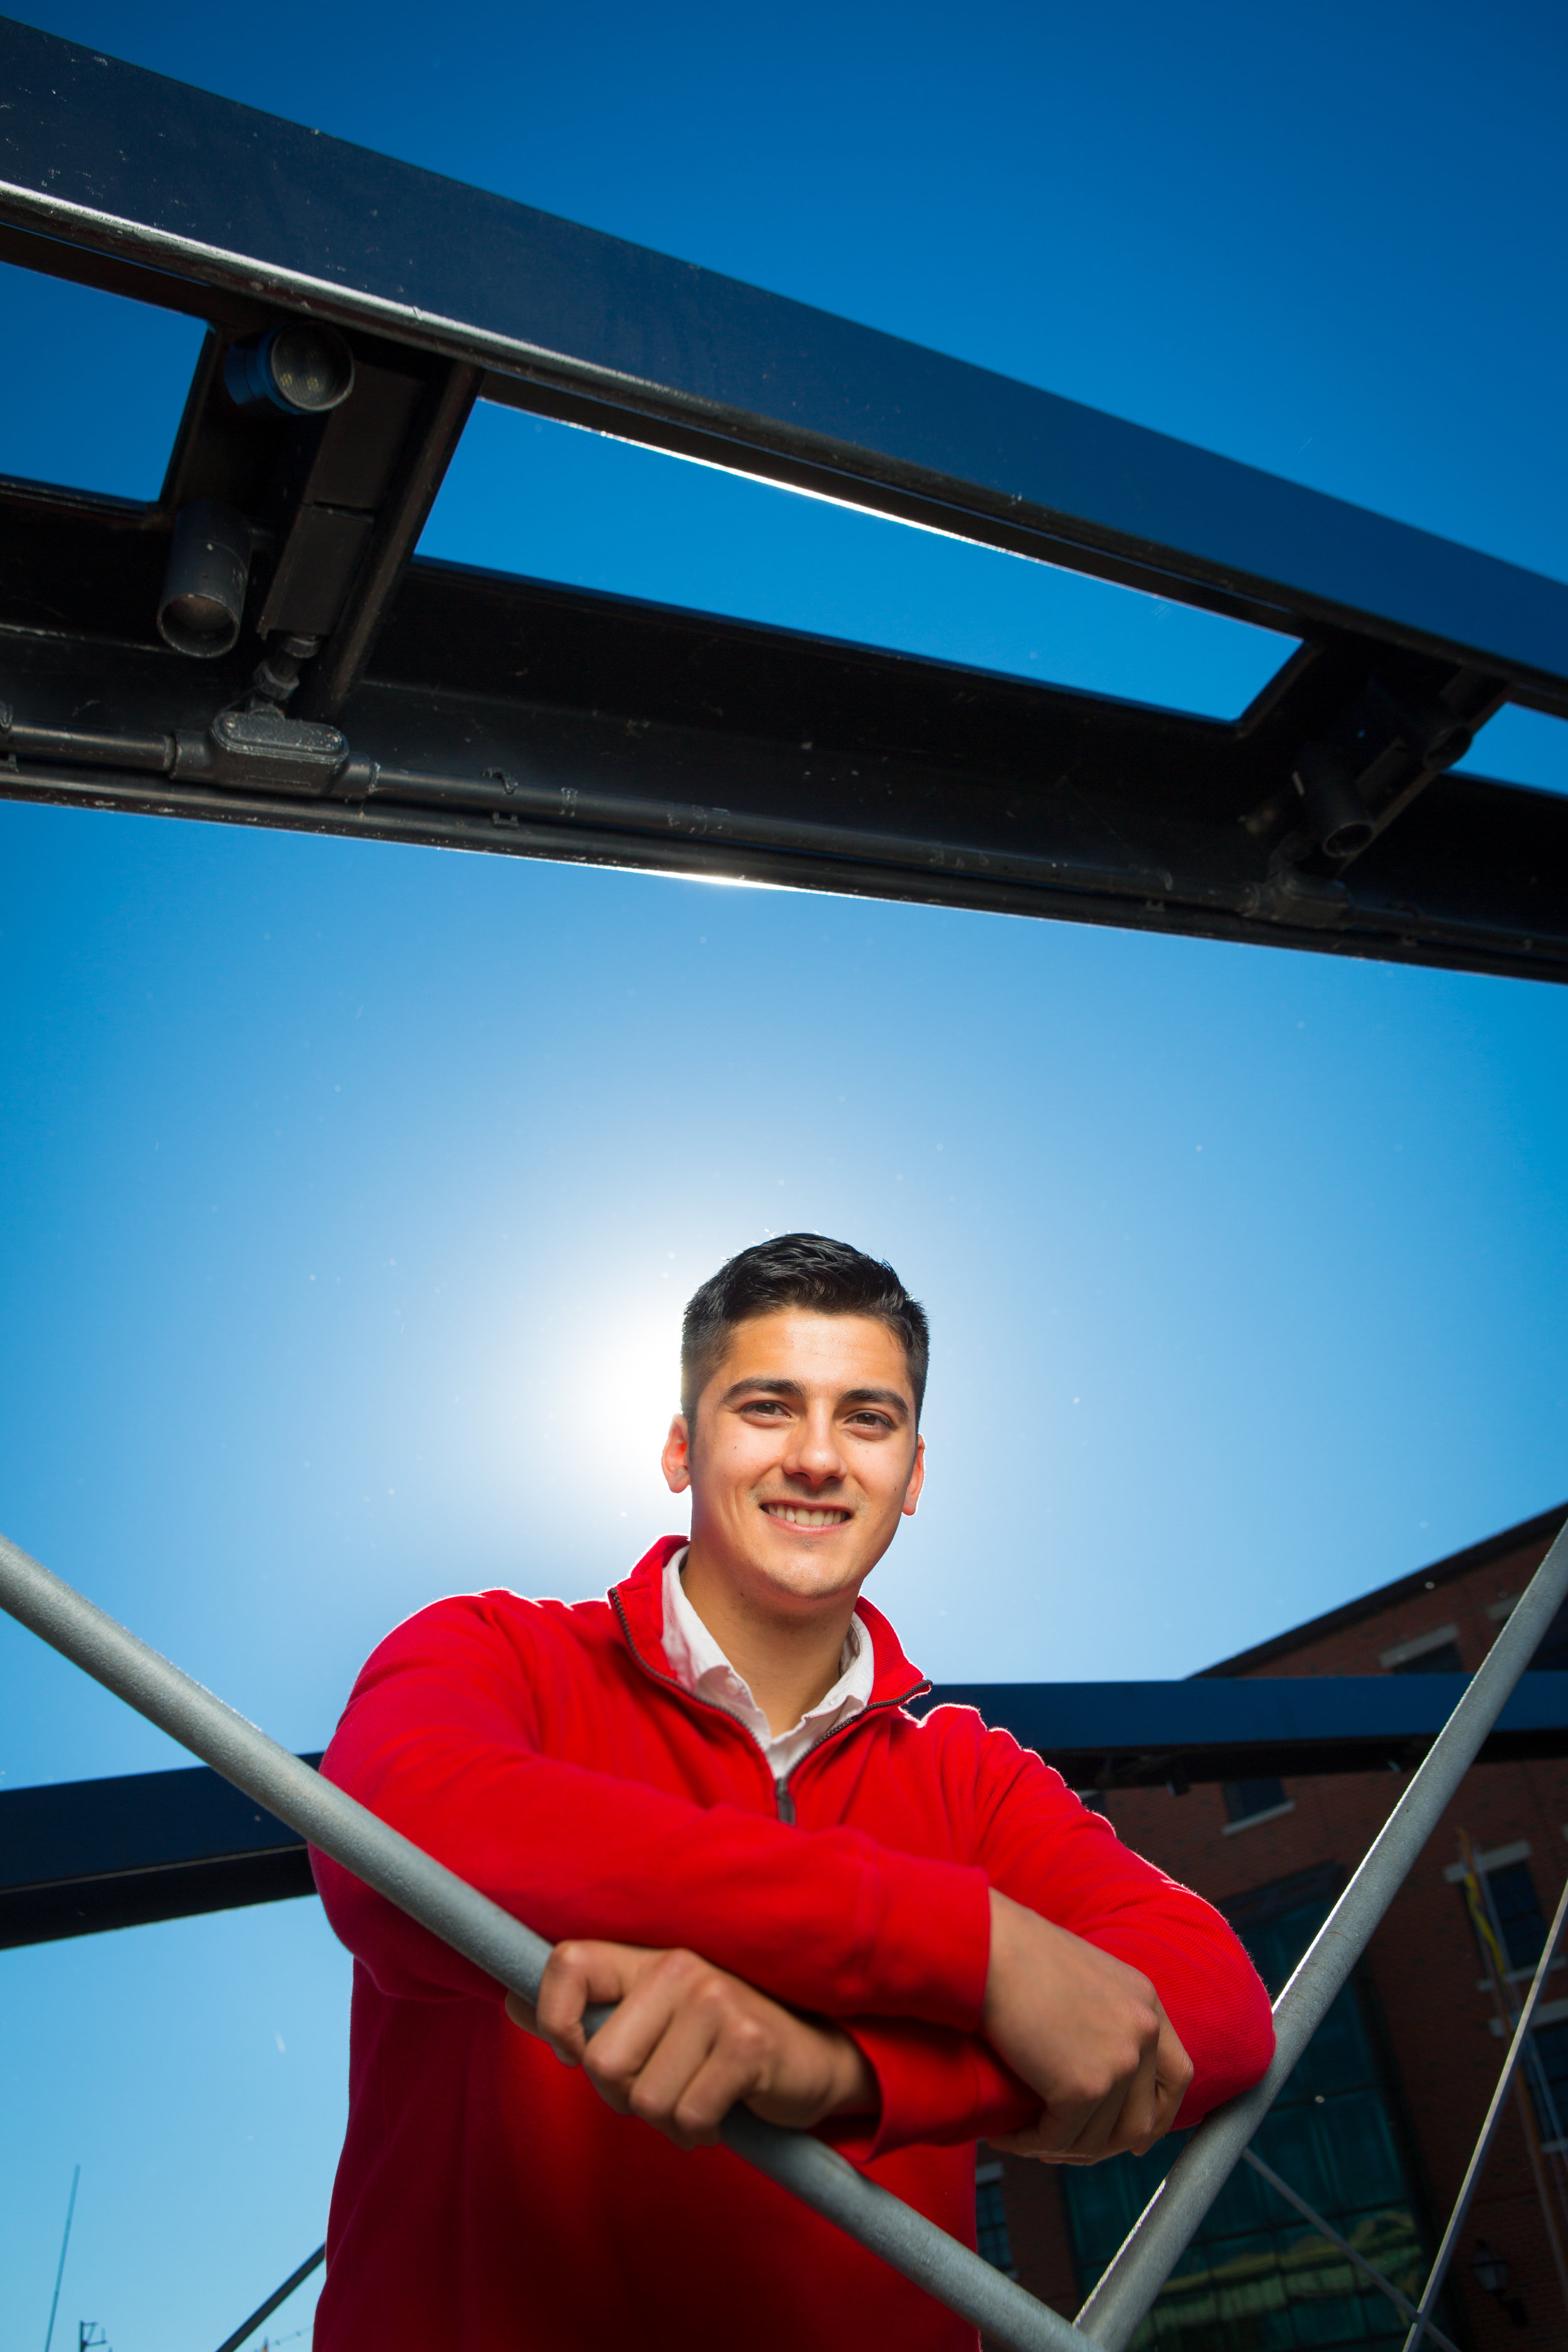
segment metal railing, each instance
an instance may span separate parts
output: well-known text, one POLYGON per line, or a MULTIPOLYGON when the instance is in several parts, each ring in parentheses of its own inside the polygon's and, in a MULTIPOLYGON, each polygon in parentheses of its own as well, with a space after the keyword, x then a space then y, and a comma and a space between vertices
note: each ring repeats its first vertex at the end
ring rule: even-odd
MULTIPOLYGON (((1276 2058, 1258 2086, 1209 2116, 1181 2154, 1072 2324, 864 2176, 811 2135, 776 2128, 737 2106, 721 2129, 731 2148, 1012 2352, 1124 2352, 1342 1988, 1465 1775, 1568 1591, 1568 1528, 1557 1538, 1445 1727, 1274 2006, 1276 2058)), ((325 1780, 19 1549, 0 1536, 0 1606, 290 1826, 506 1987, 533 2003, 551 1948, 546 1942, 325 1780)), ((1568 1904, 1566 1893, 1441 2247, 1413 2322, 1407 2352, 1434 2331, 1427 2318, 1503 2104, 1568 1904)))
MULTIPOLYGON (((236 2352, 265 2320, 310 2278, 325 2259, 326 2248, 324 2243, 311 2254, 228 2336, 218 2348, 218 2352, 236 2352)), ((1445 2344, 1445 2352, 1454 2352, 1454 2347, 1447 2347, 1445 2339, 1438 2339, 1445 2344)))

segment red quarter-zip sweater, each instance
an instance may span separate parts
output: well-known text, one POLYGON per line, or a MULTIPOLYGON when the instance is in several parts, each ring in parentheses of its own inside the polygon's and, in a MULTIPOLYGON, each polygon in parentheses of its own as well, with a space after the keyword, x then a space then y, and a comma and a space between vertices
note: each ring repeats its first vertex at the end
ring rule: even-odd
MULTIPOLYGON (((966 1708, 905 1711, 924 1686, 881 1614, 862 1601, 877 1667, 871 1701, 796 1763, 782 1804, 762 1750, 734 1718, 679 1687, 662 1652, 662 1569, 685 1538, 666 1538, 605 1601, 568 1604, 496 1591, 440 1601, 394 1631, 363 1669, 321 1767, 328 1777, 541 1934, 691 1948, 795 2008, 843 2021, 867 2054, 880 2087, 880 2113, 823 2128, 872 2178, 973 2246, 973 2140, 1032 2122, 1040 2105, 979 2039, 992 1885, 1141 1969, 1152 1979, 1196 2069, 1182 2123, 1258 2080, 1273 2050, 1268 1998, 1237 1940, 1215 1910, 1131 1853, 1037 1756, 966 1708)), ((905 2352, 974 2352, 974 2331, 721 2147, 688 2153, 602 2103, 586 2078, 505 2020, 500 1988, 319 1852, 312 1865, 331 1922, 355 1957, 348 2127, 332 2200, 316 2352, 590 2352, 598 2346, 688 2352, 865 2352, 868 2332, 905 2352)))

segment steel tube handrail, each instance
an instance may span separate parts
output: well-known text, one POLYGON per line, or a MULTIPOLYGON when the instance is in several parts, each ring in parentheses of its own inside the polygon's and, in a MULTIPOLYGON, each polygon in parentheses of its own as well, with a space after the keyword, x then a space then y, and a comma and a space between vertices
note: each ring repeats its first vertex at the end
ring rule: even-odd
MULTIPOLYGON (((1161 2185, 1074 2324, 1066 2321, 807 2134, 780 2130, 738 2107, 724 2123, 723 2138, 733 2150, 1013 2352, 1081 2352, 1086 2339, 1107 2352, 1123 2352, 1359 1958, 1568 1592, 1568 1528, 1557 1538, 1440 1736, 1275 2005, 1276 2058, 1260 2084, 1206 2120, 1161 2185)), ((380 1821, 5 1538, 0 1536, 0 1606, 266 1807, 502 1984, 533 2002, 550 1948, 545 1941, 380 1821)))
POLYGON ((1477 1674, 1274 2007, 1277 2055, 1259 2084, 1207 2117, 1171 2168, 1077 2317, 1077 2327, 1103 2352, 1123 2352, 1343 1985, 1466 1773, 1568 1591, 1568 1527, 1554 1540, 1477 1674))
MULTIPOLYGON (((547 1942, 355 1801, 4 1537, 0 1537, 0 1607, 503 1986, 534 2004, 551 1948, 547 1942)), ((1073 2326, 938 2227, 856 2170, 846 2159, 808 2133, 780 2129, 737 2106, 722 2126, 722 2138, 732 2150, 1012 2352, 1084 2352, 1073 2326)))

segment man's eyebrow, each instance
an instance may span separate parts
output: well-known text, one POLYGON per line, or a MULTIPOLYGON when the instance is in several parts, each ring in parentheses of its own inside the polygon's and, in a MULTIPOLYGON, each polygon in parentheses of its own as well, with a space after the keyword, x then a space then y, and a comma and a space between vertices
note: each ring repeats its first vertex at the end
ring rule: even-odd
POLYGON ((876 1404, 889 1408, 906 1420, 910 1416, 908 1402, 900 1391, 885 1387, 868 1386, 846 1391, 839 1401, 841 1404, 876 1404))
MULTIPOLYGON (((759 1376, 736 1381, 721 1395, 721 1404, 728 1404, 742 1395, 759 1393, 798 1401, 804 1400, 804 1391, 798 1382, 781 1377, 759 1376)), ((890 1410, 906 1421, 910 1417, 908 1400, 896 1389, 879 1386, 867 1386, 846 1391, 837 1401, 839 1407, 875 1404, 890 1410)))

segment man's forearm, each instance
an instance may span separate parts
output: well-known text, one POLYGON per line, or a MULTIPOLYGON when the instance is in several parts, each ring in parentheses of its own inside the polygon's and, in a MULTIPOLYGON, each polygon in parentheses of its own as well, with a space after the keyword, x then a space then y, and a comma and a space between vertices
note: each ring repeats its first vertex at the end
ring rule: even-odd
MULTIPOLYGON (((982 1871, 898 1853, 853 1830, 805 1832, 731 1806, 703 1807, 679 1796, 500 1743, 427 1730, 391 1741, 351 1714, 326 1755, 323 1770, 455 1872, 554 1942, 564 1935, 699 1952, 788 2005, 835 2018, 866 2013, 918 2016, 967 2029, 979 2019, 989 1947, 988 1894, 982 1871)), ((335 1866, 318 1858, 317 1879, 335 1928, 388 1991, 477 1990, 474 1973, 335 1866)))

